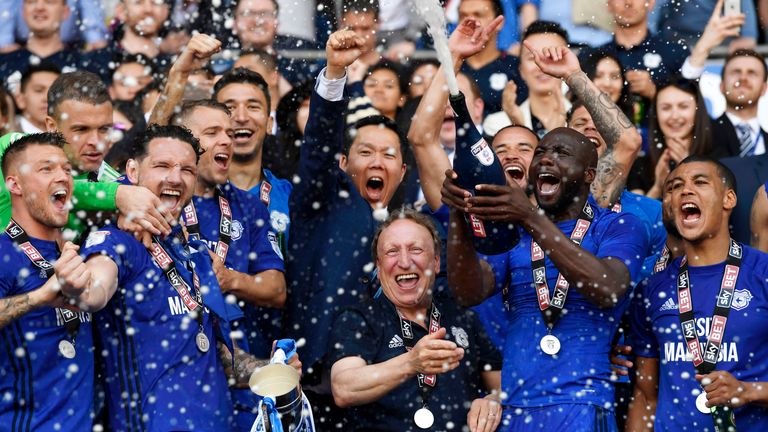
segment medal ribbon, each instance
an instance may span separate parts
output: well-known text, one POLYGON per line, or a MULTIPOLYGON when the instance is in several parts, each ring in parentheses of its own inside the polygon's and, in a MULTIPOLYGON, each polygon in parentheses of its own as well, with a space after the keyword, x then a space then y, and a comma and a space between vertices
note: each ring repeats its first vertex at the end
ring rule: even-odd
MULTIPOLYGON (((225 261, 231 241, 232 217, 231 209, 227 200, 221 193, 217 186, 214 196, 217 198, 220 210, 219 236, 214 253, 221 258, 222 262, 225 261)), ((191 201, 183 210, 184 219, 190 238, 197 239, 201 239, 199 219, 193 201, 191 201)))
MULTIPOLYGON (((567 297, 570 283, 559 273, 558 274, 553 295, 551 299, 546 274, 546 268, 545 253, 537 243, 532 238, 531 245, 531 265, 535 289, 540 309, 545 322, 550 332, 559 319, 567 297)), ((576 222, 575 226, 570 236, 571 241, 580 246, 588 231, 594 219, 594 211, 589 203, 585 203, 576 222)), ((511 301, 509 290, 505 287, 504 294, 505 309, 510 310, 511 301)))
POLYGON ((157 237, 153 235, 152 240, 152 248, 150 252, 153 260, 161 269, 169 282, 174 288, 189 311, 195 311, 200 306, 196 319, 198 323, 200 333, 203 333, 203 318, 204 306, 199 278, 188 260, 185 264, 186 268, 191 273, 194 287, 194 292, 190 292, 190 288, 186 281, 179 274, 174 261, 162 245, 157 237))
POLYGON ((733 299, 736 282, 739 274, 743 251, 741 247, 735 240, 731 239, 723 277, 713 314, 708 338, 703 353, 701 349, 696 331, 695 320, 692 304, 691 287, 687 258, 683 257, 677 280, 679 318, 684 338, 696 370, 700 374, 708 374, 715 369, 733 299))
MULTIPOLYGON (((54 269, 52 264, 46 260, 32 244, 28 235, 23 228, 12 219, 5 230, 6 234, 10 237, 15 245, 22 250, 31 262, 45 273, 47 279, 50 279, 54 274, 54 269)), ((79 314, 68 309, 64 308, 56 308, 63 320, 65 329, 73 344, 81 323, 79 314)))
MULTIPOLYGON (((429 396, 432 390, 436 385, 436 375, 429 375, 418 373, 417 378, 422 400, 423 407, 427 406, 429 396)), ((398 311, 403 341, 407 351, 410 351, 415 345, 413 329, 413 323, 402 316, 398 311)), ((430 309, 428 333, 431 334, 437 332, 440 328, 440 324, 441 314, 433 301, 430 309)))

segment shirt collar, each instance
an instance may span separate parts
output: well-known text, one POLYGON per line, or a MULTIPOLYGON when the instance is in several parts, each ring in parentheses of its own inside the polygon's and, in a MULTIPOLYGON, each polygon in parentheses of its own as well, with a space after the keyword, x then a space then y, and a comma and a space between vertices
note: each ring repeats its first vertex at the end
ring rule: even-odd
POLYGON ((760 129, 759 121, 757 117, 754 117, 749 120, 745 121, 733 114, 726 111, 726 115, 733 125, 735 127, 743 123, 748 124, 753 134, 760 129))

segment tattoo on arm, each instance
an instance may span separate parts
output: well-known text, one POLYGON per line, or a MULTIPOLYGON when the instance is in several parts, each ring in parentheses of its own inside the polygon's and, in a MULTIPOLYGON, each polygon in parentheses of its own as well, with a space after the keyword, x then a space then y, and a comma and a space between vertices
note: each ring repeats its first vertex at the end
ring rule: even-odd
POLYGON ((613 156, 613 150, 609 147, 598 161, 595 180, 592 182, 591 188, 594 198, 601 204, 610 205, 617 202, 621 193, 625 187, 626 178, 623 174, 620 164, 618 164, 613 156))
POLYGON ((226 376, 230 379, 230 385, 239 388, 248 388, 250 376, 257 368, 265 366, 269 364, 269 360, 259 359, 235 346, 234 365, 234 370, 232 366, 232 356, 226 345, 222 343, 217 343, 219 355, 224 367, 226 376))
POLYGON ((28 313, 36 308, 31 301, 29 293, 19 295, 0 299, 0 329, 4 328, 12 322, 28 313))
POLYGON ((596 127, 605 141, 609 148, 613 147, 619 140, 624 129, 628 129, 634 127, 632 123, 607 94, 600 92, 583 72, 572 75, 568 79, 568 84, 578 98, 582 100, 586 108, 592 117, 596 127))

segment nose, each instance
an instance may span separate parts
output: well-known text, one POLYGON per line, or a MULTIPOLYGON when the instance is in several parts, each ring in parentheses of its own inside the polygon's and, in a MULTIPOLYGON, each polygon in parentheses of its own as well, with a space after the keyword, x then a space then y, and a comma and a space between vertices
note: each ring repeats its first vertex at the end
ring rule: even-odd
POLYGON ((178 185, 182 183, 181 168, 179 165, 174 165, 167 173, 165 180, 168 184, 174 185, 178 185))
POLYGON ((412 266, 412 262, 409 255, 407 250, 404 249, 399 252, 397 264, 399 268, 406 269, 410 269, 412 266))
POLYGON ((232 112, 232 119, 237 122, 239 123, 243 123, 247 122, 247 120, 246 107, 242 105, 237 105, 233 111, 232 112))

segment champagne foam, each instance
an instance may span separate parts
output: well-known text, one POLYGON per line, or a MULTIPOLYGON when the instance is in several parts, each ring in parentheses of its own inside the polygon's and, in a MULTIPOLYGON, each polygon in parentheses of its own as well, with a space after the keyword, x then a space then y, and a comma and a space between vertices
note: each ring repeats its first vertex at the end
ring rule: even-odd
POLYGON ((413 0, 412 4, 417 13, 427 23, 427 30, 433 40, 438 60, 442 66, 446 79, 448 89, 451 95, 455 95, 459 94, 456 75, 453 70, 453 62, 448 43, 448 38, 446 32, 445 12, 438 0, 413 0))

